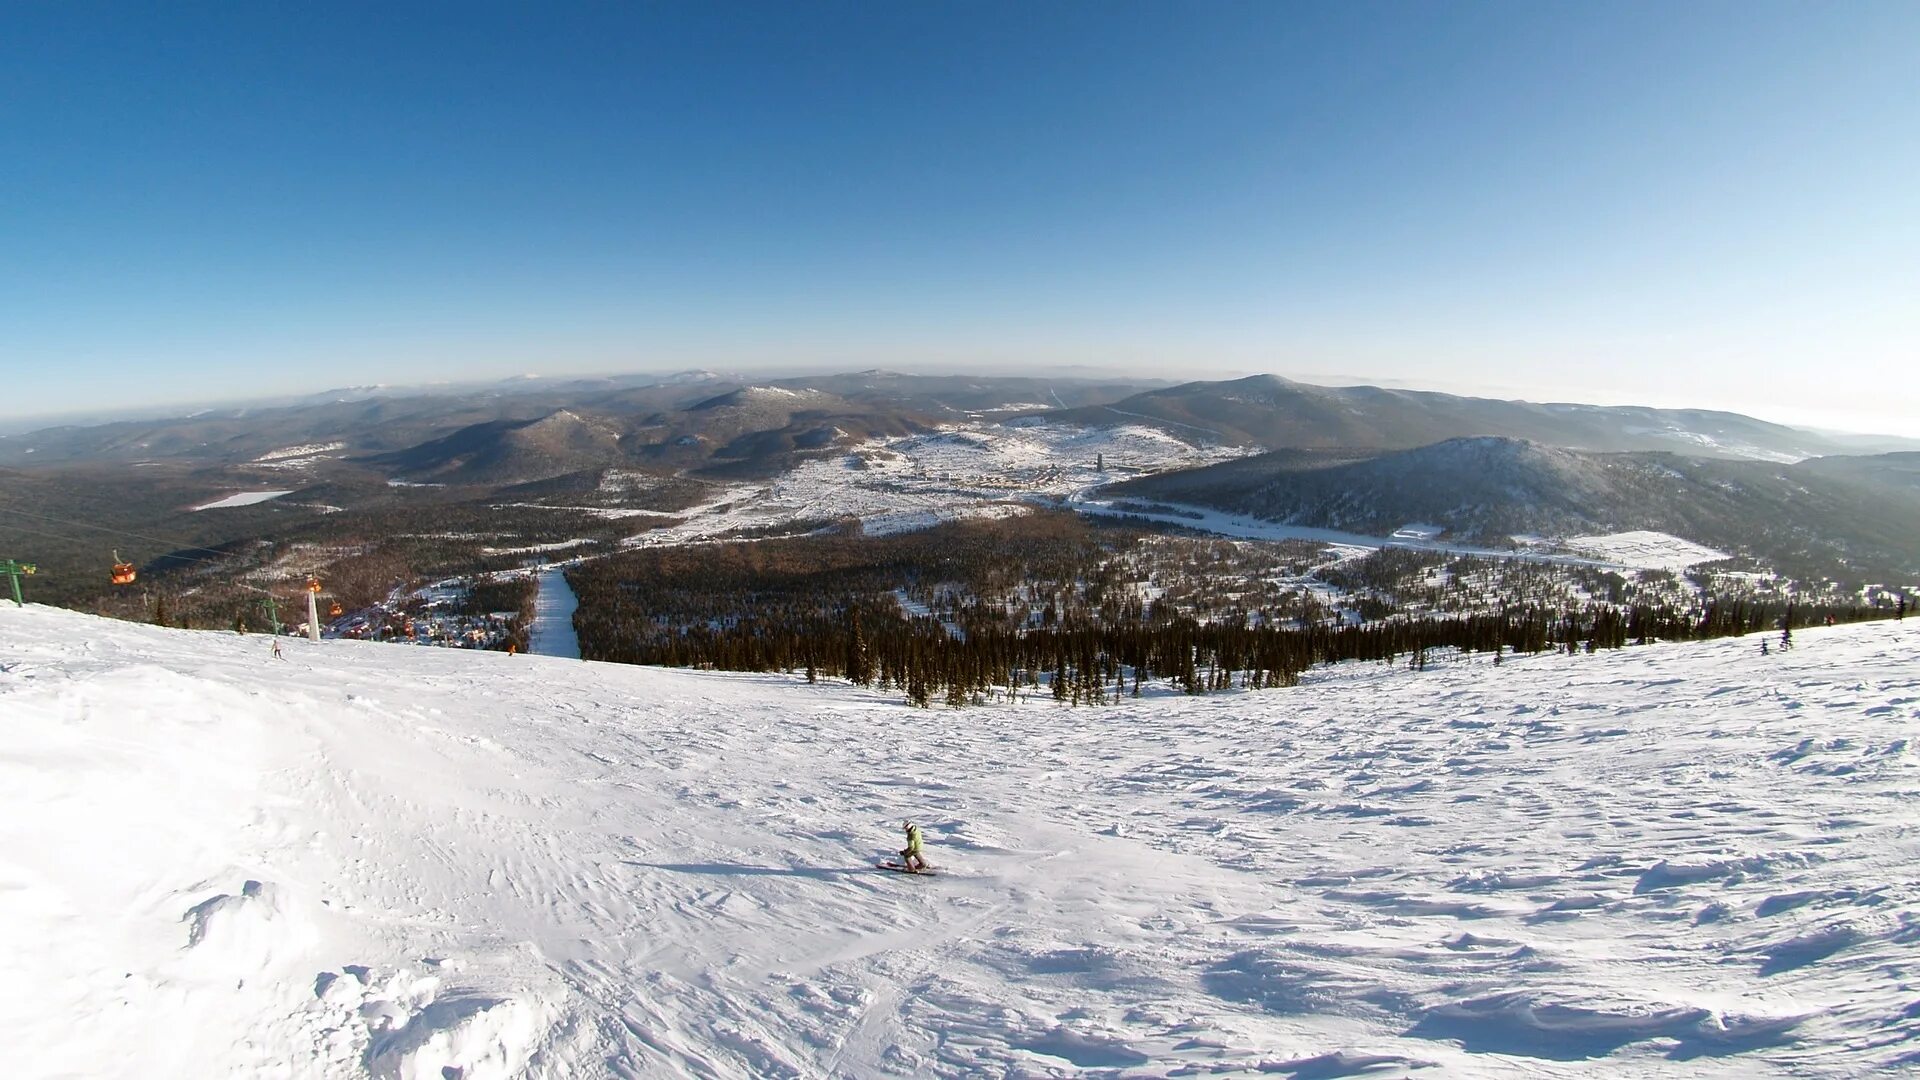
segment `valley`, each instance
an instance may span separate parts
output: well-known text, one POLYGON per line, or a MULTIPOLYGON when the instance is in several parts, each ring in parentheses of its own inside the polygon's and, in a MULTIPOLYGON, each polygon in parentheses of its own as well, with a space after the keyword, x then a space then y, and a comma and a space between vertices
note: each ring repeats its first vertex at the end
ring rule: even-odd
POLYGON ((722 644, 731 635, 812 636, 821 666, 842 651, 849 611, 860 610, 869 632, 915 639, 946 627, 1028 633, 1085 627, 1103 634, 1173 621, 1270 633, 1510 613, 1589 639, 1603 609, 1685 613, 1700 626, 1714 604, 1744 603, 1774 619, 1889 612, 1920 576, 1920 510, 1905 453, 1786 460, 1821 437, 1720 413, 1529 406, 1439 395, 1319 388, 1268 378, 1161 388, 1103 382, 915 376, 876 371, 749 383, 710 373, 417 396, 384 396, 13 436, 0 453, 63 455, 62 460, 0 469, 0 546, 36 564, 35 597, 123 618, 257 631, 299 623, 299 594, 310 575, 323 583, 327 635, 523 651, 557 636, 535 609, 567 579, 581 592, 571 622, 586 656, 763 668, 772 653, 722 644), (1398 450, 1408 434, 1477 423, 1497 431, 1398 450), (1573 416, 1561 429, 1589 448, 1550 445, 1509 434, 1573 416), (784 596, 780 614, 728 582, 743 572, 784 596), (129 558, 140 571, 134 587, 106 586, 101 565, 129 558), (267 610, 274 594, 293 616, 267 610))

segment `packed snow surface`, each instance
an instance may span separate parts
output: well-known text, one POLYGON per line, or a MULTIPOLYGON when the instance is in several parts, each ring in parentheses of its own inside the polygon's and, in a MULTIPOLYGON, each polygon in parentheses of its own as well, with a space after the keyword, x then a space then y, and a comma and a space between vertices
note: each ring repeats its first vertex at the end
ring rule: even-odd
POLYGON ((218 500, 195 506, 191 509, 198 511, 242 507, 266 502, 292 494, 292 490, 273 490, 236 493, 218 500))
POLYGON ((1920 1066, 1920 770, 1910 743, 1920 714, 1920 621, 1800 632, 1795 650, 1762 657, 1752 639, 1396 669, 1376 664, 1317 670, 1301 688, 1066 709, 1048 699, 931 713, 843 684, 345 642, 287 642, 280 662, 262 637, 157 629, 40 607, 0 611, 0 1027, 13 1077, 1005 1076, 1853 1076, 1920 1066), (937 877, 874 869, 908 816, 924 825, 937 877))

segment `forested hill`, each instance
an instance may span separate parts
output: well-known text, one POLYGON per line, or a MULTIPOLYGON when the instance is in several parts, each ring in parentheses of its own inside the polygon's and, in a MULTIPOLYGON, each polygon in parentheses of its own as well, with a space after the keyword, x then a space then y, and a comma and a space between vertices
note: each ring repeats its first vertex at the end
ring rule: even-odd
MULTIPOLYGON (((1053 420, 1094 424, 1152 422, 1182 436, 1206 435, 1219 441, 1275 448, 1412 448, 1456 437, 1503 436, 1593 451, 1669 450, 1716 456, 1791 461, 1819 454, 1858 452, 1814 433, 1723 411, 1511 401, 1369 386, 1329 387, 1297 382, 1271 374, 1221 382, 1195 382, 1143 392, 1115 403, 1047 413, 1053 420)), ((1911 441, 1887 440, 1888 448, 1913 448, 1911 441)))
POLYGON ((1838 459, 1792 464, 1695 457, 1668 453, 1589 454, 1516 439, 1475 438, 1374 455, 1280 452, 1118 483, 1102 490, 1117 497, 1201 505, 1278 522, 1383 535, 1415 522, 1441 526, 1449 537, 1504 546, 1520 534, 1565 536, 1642 529, 1664 532, 1723 551, 1751 553, 1791 573, 1819 576, 1838 572, 1905 581, 1920 573, 1920 493, 1871 485, 1860 477, 1878 458, 1844 469, 1838 459))

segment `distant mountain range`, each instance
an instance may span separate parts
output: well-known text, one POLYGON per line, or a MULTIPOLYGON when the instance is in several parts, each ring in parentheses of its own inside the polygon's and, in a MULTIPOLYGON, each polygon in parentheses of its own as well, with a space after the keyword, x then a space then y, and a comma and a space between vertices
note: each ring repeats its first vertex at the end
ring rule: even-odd
POLYGON ((1150 424, 1183 437, 1270 448, 1410 448, 1461 437, 1502 436, 1592 451, 1671 450, 1701 455, 1793 461, 1820 455, 1920 449, 1915 440, 1834 438, 1729 412, 1572 404, 1540 404, 1368 386, 1326 387, 1262 375, 1224 382, 1195 382, 1146 391, 1112 403, 1047 412, 1048 420, 1096 425, 1126 422, 1150 424))
POLYGON ((533 491, 589 493, 644 484, 684 500, 710 481, 764 478, 877 439, 965 424, 990 432, 993 423, 1152 427, 1183 441, 1267 449, 1270 453, 1202 470, 1156 476, 1118 486, 1123 497, 1198 504, 1284 522, 1378 533, 1415 521, 1444 525, 1456 538, 1499 541, 1514 533, 1570 534, 1646 527, 1729 550, 1755 551, 1796 570, 1839 563, 1893 575, 1920 573, 1920 443, 1827 435, 1724 412, 1517 402, 1372 387, 1323 387, 1270 376, 1168 385, 1108 380, 926 375, 870 370, 752 382, 705 370, 642 378, 513 380, 433 393, 366 387, 332 391, 269 407, 232 407, 178 417, 63 426, 0 438, 1 492, 58 489, 62 470, 116 471, 160 500, 162 479, 181 490, 294 489, 297 501, 339 509, 430 497, 406 485, 445 487, 434 499, 489 499, 533 491))
POLYGON ((1567 536, 1643 529, 1661 531, 1727 551, 1754 554, 1800 573, 1841 565, 1911 581, 1920 571, 1920 453, 1815 459, 1793 464, 1651 452, 1592 453, 1504 437, 1451 439, 1415 449, 1380 452, 1289 450, 1114 484, 1102 493, 1145 501, 1191 504, 1282 523, 1383 535, 1412 523, 1439 525, 1454 540, 1507 546, 1516 534, 1567 536))
POLYGON ((54 427, 0 438, 0 465, 168 461, 239 466, 293 445, 340 443, 336 458, 358 460, 369 468, 473 482, 522 481, 596 463, 758 474, 777 471, 799 457, 869 438, 963 420, 1022 417, 1095 427, 1129 424, 1155 427, 1187 440, 1268 448, 1409 448, 1460 437, 1503 436, 1592 451, 1671 450, 1698 455, 1790 461, 1825 455, 1920 449, 1920 441, 1827 435, 1724 412, 1517 402, 1364 386, 1332 388, 1270 376, 1168 385, 1113 380, 921 375, 871 370, 751 383, 706 370, 643 378, 571 379, 526 378, 429 393, 391 387, 355 387, 261 405, 204 410, 185 416, 54 427), (557 420, 535 432, 522 429, 549 417, 557 420))
POLYGON ((948 422, 1049 406, 1080 407, 1121 400, 1151 383, 1026 378, 919 375, 874 370, 749 384, 714 372, 687 372, 651 379, 523 379, 448 392, 389 392, 386 387, 331 391, 284 404, 208 409, 185 416, 57 426, 0 438, 0 464, 20 467, 59 464, 164 461, 239 467, 291 446, 339 443, 333 458, 356 460, 373 469, 446 477, 459 482, 523 481, 594 463, 775 472, 797 455, 880 434, 896 434, 948 422), (522 429, 549 417, 557 421, 535 432, 522 429))

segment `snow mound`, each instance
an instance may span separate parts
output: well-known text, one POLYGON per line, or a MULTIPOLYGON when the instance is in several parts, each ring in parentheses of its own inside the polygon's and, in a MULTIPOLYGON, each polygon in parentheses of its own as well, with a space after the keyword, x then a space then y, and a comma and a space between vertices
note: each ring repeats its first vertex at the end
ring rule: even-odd
POLYGON ((246 880, 237 893, 219 893, 191 907, 182 919, 188 926, 186 946, 190 968, 206 974, 232 975, 241 978, 282 965, 290 955, 297 955, 313 938, 313 930, 300 913, 291 909, 279 887, 255 880, 246 880))

